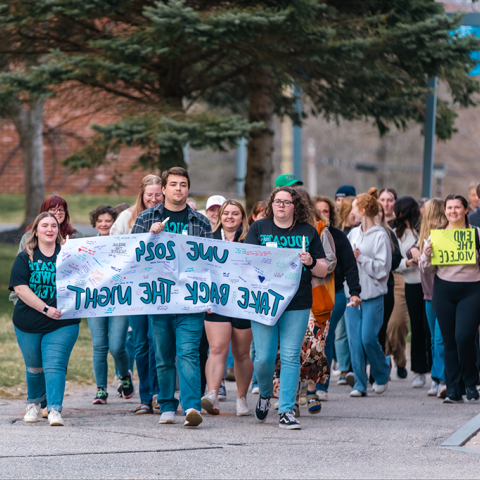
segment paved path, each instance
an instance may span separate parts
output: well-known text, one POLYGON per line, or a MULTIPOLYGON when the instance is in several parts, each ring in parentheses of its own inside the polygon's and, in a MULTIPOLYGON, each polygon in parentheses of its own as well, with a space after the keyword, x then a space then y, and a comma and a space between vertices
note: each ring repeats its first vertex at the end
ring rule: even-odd
MULTIPOLYGON (((221 403, 223 414, 217 417, 204 415, 204 423, 197 429, 184 429, 181 416, 176 425, 158 425, 158 415, 134 416, 131 412, 138 402, 137 396, 127 401, 115 397, 111 387, 108 405, 94 407, 91 403, 94 393, 94 387, 80 389, 66 397, 64 415, 66 427, 50 428, 45 419, 34 425, 23 423, 24 402, 0 400, 0 473, 1 478, 303 478, 479 478, 478 455, 440 449, 440 443, 480 412, 480 404, 445 405, 439 399, 426 397, 427 389, 411 389, 409 381, 393 380, 384 396, 371 395, 367 398, 353 399, 348 396, 349 387, 332 386, 329 400, 318 415, 310 415, 302 408, 302 431, 287 431, 278 428, 278 418, 273 408, 265 424, 257 424, 253 417, 234 417, 235 384, 228 383, 228 401, 221 403)), ((252 407, 258 397, 250 394, 248 401, 252 407)))

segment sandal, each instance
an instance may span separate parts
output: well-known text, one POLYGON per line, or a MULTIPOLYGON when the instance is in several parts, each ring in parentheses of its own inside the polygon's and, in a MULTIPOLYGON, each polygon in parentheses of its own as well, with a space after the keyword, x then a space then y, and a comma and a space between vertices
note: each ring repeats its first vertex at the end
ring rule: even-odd
POLYGON ((321 402, 319 398, 316 393, 314 394, 308 394, 306 398, 307 398, 307 409, 310 414, 316 414, 320 413, 322 407, 321 402))
POLYGON ((299 404, 295 404, 293 410, 295 418, 296 418, 300 417, 300 413, 299 404))
POLYGON ((137 407, 134 411, 134 414, 137 415, 149 414, 153 414, 153 409, 151 404, 141 404, 141 405, 137 407))

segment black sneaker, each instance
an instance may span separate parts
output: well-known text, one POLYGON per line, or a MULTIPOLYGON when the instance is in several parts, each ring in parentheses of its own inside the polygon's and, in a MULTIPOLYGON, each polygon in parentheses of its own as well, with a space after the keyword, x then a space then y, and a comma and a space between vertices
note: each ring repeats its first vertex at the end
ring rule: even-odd
POLYGON ((449 404, 453 404, 464 403, 463 399, 460 395, 459 399, 453 396, 446 396, 444 400, 443 399, 443 403, 449 404))
POLYGON ((131 371, 130 371, 128 375, 124 377, 120 377, 120 384, 117 390, 120 396, 121 396, 125 399, 128 399, 134 396, 134 388, 131 371))
POLYGON ((281 413, 279 423, 279 427, 285 429, 301 429, 301 426, 299 422, 295 417, 293 412, 291 412, 281 413))
POLYGON ((397 374, 398 378, 403 379, 407 378, 408 372, 406 368, 404 367, 398 367, 397 365, 397 374))
POLYGON ((96 396, 93 401, 93 404, 105 404, 107 403, 108 393, 102 388, 98 388, 97 391, 96 396))
POLYGON ((471 402, 479 400, 480 396, 476 386, 472 387, 466 387, 466 400, 467 402, 471 402))
POLYGON ((255 417, 258 421, 262 423, 265 422, 268 412, 270 408, 270 398, 263 398, 260 394, 255 410, 255 417))

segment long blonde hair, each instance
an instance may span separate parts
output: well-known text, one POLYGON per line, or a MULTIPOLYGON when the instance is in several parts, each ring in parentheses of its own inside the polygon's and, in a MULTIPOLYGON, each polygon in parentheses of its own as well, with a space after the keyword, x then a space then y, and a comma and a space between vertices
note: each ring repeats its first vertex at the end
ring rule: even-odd
POLYGON ((238 207, 242 215, 242 224, 241 222, 242 233, 238 240, 240 242, 244 240, 248 232, 249 227, 248 220, 245 210, 242 204, 236 200, 230 199, 224 202, 221 207, 219 213, 217 222, 212 232, 218 231, 217 230, 222 227, 221 218, 224 211, 226 207, 230 205, 238 207))
POLYGON ((420 230, 419 238, 417 246, 423 254, 424 241, 428 239, 430 235, 430 231, 436 229, 443 227, 447 222, 447 220, 444 212, 445 204, 441 198, 433 198, 424 203, 424 212, 420 230))
POLYGON ((347 220, 352 208, 353 200, 354 202, 355 198, 351 196, 349 197, 344 198, 339 209, 339 213, 338 228, 339 228, 343 231, 347 226, 347 220))
POLYGON ((43 219, 49 217, 54 218, 57 224, 58 230, 56 241, 58 245, 63 245, 63 238, 60 231, 60 227, 56 218, 52 213, 47 212, 43 212, 38 215, 33 222, 31 232, 30 230, 30 235, 27 240, 25 246, 25 250, 27 253, 29 258, 33 263, 33 257, 34 249, 38 247, 38 239, 37 235, 38 225, 43 219))
POLYGON ((128 225, 132 229, 139 214, 147 209, 143 201, 143 197, 147 186, 154 185, 163 185, 160 177, 153 174, 149 174, 144 177, 141 184, 140 191, 137 198, 135 205, 131 209, 132 213, 128 225))

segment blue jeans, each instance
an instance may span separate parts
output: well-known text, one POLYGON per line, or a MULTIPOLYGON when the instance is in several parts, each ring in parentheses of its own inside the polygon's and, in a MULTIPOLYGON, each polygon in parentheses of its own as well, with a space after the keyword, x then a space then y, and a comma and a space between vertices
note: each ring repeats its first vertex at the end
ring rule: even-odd
POLYGON ((353 370, 355 377, 355 385, 352 389, 367 393, 367 389, 368 377, 366 373, 366 359, 370 363, 371 373, 378 385, 383 385, 387 383, 389 378, 390 369, 386 362, 385 356, 378 339, 378 335, 383 323, 384 302, 383 295, 367 300, 362 300, 361 307, 350 307, 345 310, 345 321, 347 330, 353 370))
MULTIPOLYGON (((255 346, 253 338, 252 340, 250 352, 250 356, 254 364, 255 362, 255 346)), ((252 377, 252 389, 256 387, 258 387, 258 382, 256 373, 254 367, 252 377)))
POLYGON ((351 367, 351 358, 348 338, 347 331, 345 323, 345 315, 344 313, 338 322, 335 332, 335 345, 336 359, 338 363, 338 367, 340 371, 349 371, 351 367))
MULTIPOLYGON (((329 366, 331 367, 333 356, 336 329, 339 321, 343 316, 346 308, 346 297, 343 289, 335 293, 335 301, 334 308, 331 314, 329 328, 329 330, 325 344, 324 350, 329 366)), ((327 392, 329 387, 330 375, 324 385, 317 383, 316 389, 327 392)), ((338 352, 337 357, 338 359, 338 352)))
POLYGON ((110 317, 96 317, 88 318, 88 322, 92 338, 93 348, 93 367, 95 379, 98 388, 107 388, 108 378, 108 365, 107 358, 109 350, 114 358, 120 377, 124 377, 128 375, 129 365, 129 360, 126 348, 126 344, 128 325, 128 316, 114 316, 110 317))
POLYGON ((279 341, 280 341, 280 352, 281 368, 280 379, 279 414, 293 411, 300 377, 300 355, 305 334, 307 329, 310 311, 311 310, 299 310, 285 311, 274 326, 269 326, 253 321, 251 322, 253 336, 255 344, 255 358, 254 365, 257 377, 260 393, 263 398, 270 398, 273 394, 273 381, 279 341))
POLYGON ((438 383, 440 382, 445 382, 445 372, 444 349, 443 339, 439 325, 432 305, 432 301, 426 300, 425 302, 427 319, 431 335, 432 360, 431 375, 432 379, 438 383))
POLYGON ((139 378, 139 390, 140 400, 142 404, 151 404, 153 395, 159 393, 153 338, 151 330, 151 315, 136 315, 129 317, 130 325, 132 329, 135 357, 137 366, 137 370, 139 378))
POLYGON ((176 411, 179 403, 175 396, 176 370, 177 365, 180 383, 180 394, 183 411, 193 408, 199 411, 201 410, 200 365, 199 356, 199 348, 203 329, 205 313, 196 314, 168 314, 151 316, 151 323, 155 352, 157 374, 159 385, 159 393, 157 399, 162 413, 176 411))
POLYGON ((65 380, 68 362, 79 333, 79 324, 65 326, 48 333, 29 333, 23 332, 15 327, 17 341, 22 353, 26 367, 27 399, 28 403, 41 404, 42 408, 47 407, 49 413, 52 408, 61 413, 65 388, 65 380))

